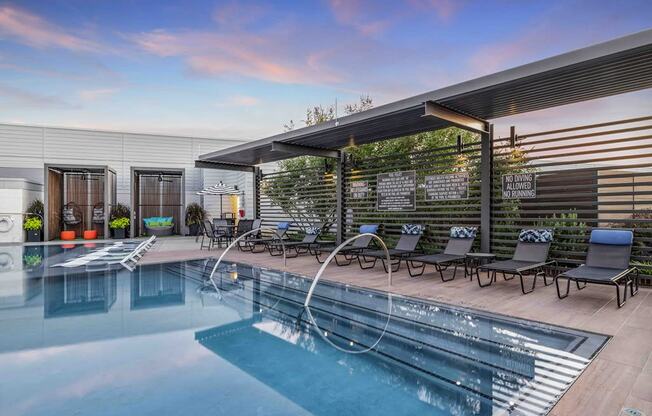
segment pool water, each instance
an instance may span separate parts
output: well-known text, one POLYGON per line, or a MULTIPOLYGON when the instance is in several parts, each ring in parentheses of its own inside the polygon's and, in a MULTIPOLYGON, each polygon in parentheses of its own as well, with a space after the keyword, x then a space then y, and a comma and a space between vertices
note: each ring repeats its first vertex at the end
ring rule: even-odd
POLYGON ((309 415, 499 415, 545 415, 607 341, 609 337, 407 298, 321 281, 309 305, 314 324, 302 306, 311 282, 297 275, 240 264, 227 264, 215 276, 215 285, 206 281, 215 260, 201 260, 138 267, 132 272, 118 269, 90 270, 84 267, 51 267, 38 278, 31 272, 0 274, 0 415, 309 415), (358 353, 374 346, 371 352, 358 353))

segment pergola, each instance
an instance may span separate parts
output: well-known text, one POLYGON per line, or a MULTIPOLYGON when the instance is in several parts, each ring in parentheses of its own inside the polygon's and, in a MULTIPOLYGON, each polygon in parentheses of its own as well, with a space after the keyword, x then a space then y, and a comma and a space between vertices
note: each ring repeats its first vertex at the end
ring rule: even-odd
MULTIPOLYGON (((259 164, 305 155, 332 158, 337 161, 337 223, 342 224, 344 200, 342 174, 343 164, 342 149, 348 146, 365 144, 455 126, 481 134, 481 248, 488 251, 490 242, 492 154, 493 126, 489 120, 645 89, 652 87, 652 29, 591 46, 408 98, 317 125, 294 130, 200 156, 195 163, 196 167, 253 172, 255 183, 260 177, 259 164)), ((338 227, 338 242, 343 238, 342 227, 338 227)))

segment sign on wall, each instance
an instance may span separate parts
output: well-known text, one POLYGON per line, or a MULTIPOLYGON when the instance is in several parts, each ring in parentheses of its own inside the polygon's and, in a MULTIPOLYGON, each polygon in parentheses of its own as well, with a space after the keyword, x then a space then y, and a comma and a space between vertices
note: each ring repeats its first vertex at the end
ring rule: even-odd
POLYGON ((414 171, 383 173, 377 175, 377 209, 380 211, 412 211, 416 210, 416 175, 414 171))
POLYGON ((467 172, 461 172, 463 173, 445 174, 426 176, 424 181, 425 197, 425 201, 433 201, 454 200, 467 199, 469 196, 469 176, 467 172))
POLYGON ((350 183, 351 198, 356 199, 363 199, 368 198, 369 191, 368 182, 366 181, 354 181, 350 183))
POLYGON ((507 174, 502 176, 502 199, 517 199, 536 198, 536 173, 520 173, 518 174, 507 174))

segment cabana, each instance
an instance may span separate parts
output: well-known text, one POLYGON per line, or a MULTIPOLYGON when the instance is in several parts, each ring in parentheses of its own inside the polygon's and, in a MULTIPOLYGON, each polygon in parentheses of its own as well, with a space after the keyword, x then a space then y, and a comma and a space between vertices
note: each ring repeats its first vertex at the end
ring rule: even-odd
POLYGON ((45 177, 44 200, 45 215, 44 234, 46 241, 60 238, 61 231, 74 231, 76 237, 82 237, 85 231, 95 231, 97 239, 108 235, 108 218, 111 207, 116 201, 116 172, 107 166, 45 164, 45 177))
POLYGON ((131 227, 131 236, 136 237, 149 234, 146 225, 146 220, 153 218, 171 218, 169 229, 156 231, 158 235, 181 234, 183 224, 185 200, 185 169, 164 169, 131 167, 131 206, 133 211, 132 215, 134 222, 131 227))
MULTIPOLYGON (((648 241, 652 236, 649 191, 636 183, 646 184, 652 176, 652 145, 641 140, 649 131, 652 114, 554 130, 517 134, 514 126, 508 137, 495 137, 493 120, 505 117, 652 88, 652 29, 418 95, 316 125, 297 129, 199 156, 195 167, 253 173, 254 216, 261 218, 266 225, 289 220, 280 194, 293 193, 291 202, 312 199, 313 207, 333 204, 336 241, 340 242, 365 222, 385 223, 385 236, 397 236, 402 223, 418 217, 428 226, 427 240, 443 249, 451 226, 479 226, 479 251, 496 253, 498 258, 509 258, 514 249, 513 239, 519 230, 545 224, 564 223, 557 246, 552 247, 550 256, 564 267, 573 267, 583 260, 581 255, 590 229, 608 224, 613 228, 636 225, 635 240, 648 241), (380 160, 369 158, 366 164, 347 158, 346 148, 441 129, 456 127, 472 133, 473 141, 464 142, 460 135, 456 144, 403 158, 401 163, 392 162, 390 157, 380 160), (305 155, 325 158, 334 169, 326 174, 322 185, 297 191, 296 182, 277 179, 291 177, 291 172, 262 173, 259 165, 305 155), (526 165, 519 176, 512 175, 507 167, 515 165, 509 156, 518 148, 526 165), (466 167, 442 166, 442 156, 468 160, 466 167), (277 186, 275 195, 268 192, 269 185, 277 186), (591 178, 600 164, 608 165, 591 178)), ((649 261, 650 251, 642 247, 632 261, 649 261)))

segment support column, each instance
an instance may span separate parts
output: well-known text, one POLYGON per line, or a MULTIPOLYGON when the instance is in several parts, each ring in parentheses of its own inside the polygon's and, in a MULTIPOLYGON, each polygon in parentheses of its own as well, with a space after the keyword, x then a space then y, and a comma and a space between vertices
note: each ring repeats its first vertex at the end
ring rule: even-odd
POLYGON ((480 225, 481 247, 481 252, 490 252, 491 248, 491 215, 492 205, 493 171, 492 167, 493 157, 493 150, 492 145, 494 128, 492 124, 487 123, 486 133, 481 133, 481 163, 480 167, 481 183, 481 216, 480 225))
POLYGON ((252 218, 254 219, 258 218, 259 214, 260 206, 260 200, 259 191, 260 187, 261 171, 259 167, 254 167, 252 174, 253 178, 252 197, 253 197, 252 218))
POLYGON ((337 244, 341 244, 344 240, 344 233, 345 229, 344 218, 344 169, 346 155, 342 150, 337 158, 336 171, 336 226, 337 224, 336 240, 337 244))

